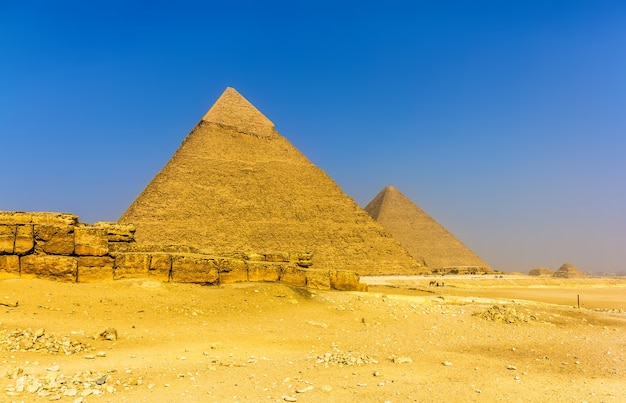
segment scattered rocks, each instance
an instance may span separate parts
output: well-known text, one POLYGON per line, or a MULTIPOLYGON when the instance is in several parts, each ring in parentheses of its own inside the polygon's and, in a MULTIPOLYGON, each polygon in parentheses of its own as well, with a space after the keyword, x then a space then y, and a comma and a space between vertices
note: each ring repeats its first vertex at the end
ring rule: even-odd
POLYGON ((402 356, 398 356, 392 355, 390 358, 391 361, 397 364, 411 363, 413 362, 411 358, 410 357, 402 356))
POLYGON ((325 392, 330 392, 332 391, 332 387, 329 385, 324 385, 320 387, 321 390, 325 392))
POLYGON ((477 312, 472 315, 477 316, 483 319, 488 320, 495 322, 501 322, 510 324, 518 322, 528 322, 537 320, 536 316, 532 315, 526 315, 522 313, 517 311, 515 308, 503 305, 496 305, 483 312, 477 312))
POLYGON ((101 340, 105 340, 114 341, 118 339, 118 334, 116 329, 112 328, 108 328, 99 334, 99 336, 101 340))
POLYGON ((322 322, 318 322, 311 320, 310 320, 306 322, 309 323, 307 324, 314 326, 320 327, 326 329, 328 328, 328 324, 322 322))
POLYGON ((103 373, 88 370, 68 376, 59 372, 59 365, 48 368, 48 374, 39 376, 25 373, 21 368, 11 368, 5 371, 4 377, 13 380, 5 389, 6 396, 19 396, 25 400, 29 400, 35 397, 45 398, 52 401, 61 400, 65 397, 77 397, 72 402, 79 403, 83 402, 83 398, 89 396, 102 396, 116 393, 119 388, 128 389, 141 384, 141 379, 112 379, 114 370, 103 373))
POLYGON ((54 354, 63 353, 67 355, 92 351, 94 348, 88 344, 74 340, 67 336, 58 337, 51 333, 46 333, 44 329, 40 328, 35 331, 30 330, 0 331, 0 346, 10 352, 46 352, 50 354, 54 354))
POLYGON ((332 364, 336 364, 340 366, 352 366, 354 365, 359 366, 372 363, 378 363, 377 360, 369 356, 361 354, 357 352, 338 352, 332 353, 328 352, 323 355, 318 356, 316 362, 319 363, 324 363, 325 365, 332 364))
POLYGON ((314 389, 315 388, 311 385, 309 385, 303 388, 296 389, 296 393, 305 393, 314 389))

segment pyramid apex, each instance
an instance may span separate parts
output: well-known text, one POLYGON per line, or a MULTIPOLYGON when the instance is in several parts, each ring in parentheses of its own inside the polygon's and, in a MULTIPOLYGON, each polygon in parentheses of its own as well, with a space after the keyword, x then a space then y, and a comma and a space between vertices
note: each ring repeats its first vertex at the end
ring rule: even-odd
POLYGON ((231 87, 227 87, 218 99, 204 116, 202 120, 206 122, 216 123, 225 126, 233 127, 242 132, 254 134, 264 137, 271 137, 275 135, 274 124, 235 89, 231 87))
POLYGON ((379 192, 379 196, 381 199, 390 198, 396 199, 400 198, 401 199, 408 199, 403 193, 399 191, 396 187, 389 185, 384 188, 379 192))

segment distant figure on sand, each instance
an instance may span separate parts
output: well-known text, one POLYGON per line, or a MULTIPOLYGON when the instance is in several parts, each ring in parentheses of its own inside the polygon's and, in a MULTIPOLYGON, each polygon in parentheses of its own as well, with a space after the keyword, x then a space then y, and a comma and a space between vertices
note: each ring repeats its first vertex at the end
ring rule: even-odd
POLYGON ((439 282, 433 280, 429 282, 429 286, 443 287, 444 286, 444 282, 439 283, 439 282))

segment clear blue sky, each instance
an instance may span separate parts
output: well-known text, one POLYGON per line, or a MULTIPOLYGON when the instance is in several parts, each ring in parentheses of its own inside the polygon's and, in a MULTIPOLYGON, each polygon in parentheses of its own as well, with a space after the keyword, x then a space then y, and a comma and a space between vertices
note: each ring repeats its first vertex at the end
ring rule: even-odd
POLYGON ((233 86, 275 123, 276 128, 363 207, 386 185, 394 185, 492 265, 500 270, 525 272, 539 265, 555 269, 567 261, 586 271, 626 272, 626 1, 602 1, 358 1, 248 1, 36 1, 0 0, 0 210, 63 211, 78 214, 82 221, 116 220, 171 156, 186 135, 227 86, 233 86))

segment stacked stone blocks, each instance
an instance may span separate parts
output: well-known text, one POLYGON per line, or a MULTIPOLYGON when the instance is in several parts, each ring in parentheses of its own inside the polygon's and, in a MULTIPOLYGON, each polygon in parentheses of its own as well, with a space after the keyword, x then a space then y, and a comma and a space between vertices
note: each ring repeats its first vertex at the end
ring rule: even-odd
POLYGON ((165 282, 196 283, 215 285, 238 282, 278 282, 290 285, 322 289, 353 290, 366 290, 366 285, 359 283, 359 277, 355 272, 340 270, 312 270, 312 254, 308 252, 236 253, 221 253, 217 256, 205 254, 192 247, 176 245, 137 245, 134 241, 134 225, 100 222, 90 225, 79 222, 78 216, 62 213, 42 213, 0 212, 0 277, 37 277, 72 282, 84 282, 114 280, 130 278, 151 278, 165 282))

